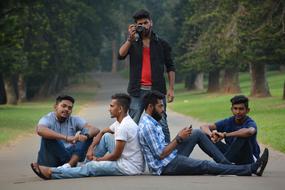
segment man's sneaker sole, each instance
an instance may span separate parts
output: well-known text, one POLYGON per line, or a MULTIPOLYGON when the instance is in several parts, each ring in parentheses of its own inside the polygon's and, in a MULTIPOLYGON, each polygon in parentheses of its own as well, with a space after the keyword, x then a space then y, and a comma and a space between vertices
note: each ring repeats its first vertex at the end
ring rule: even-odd
POLYGON ((261 157, 260 156, 260 161, 261 163, 259 168, 257 169, 256 174, 258 176, 262 176, 265 168, 267 164, 269 156, 269 152, 268 148, 265 148, 265 149, 261 157))

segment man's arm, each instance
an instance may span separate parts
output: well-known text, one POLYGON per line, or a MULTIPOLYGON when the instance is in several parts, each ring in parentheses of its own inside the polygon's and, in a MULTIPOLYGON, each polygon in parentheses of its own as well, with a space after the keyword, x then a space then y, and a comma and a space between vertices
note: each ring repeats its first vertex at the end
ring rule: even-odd
POLYGON ((100 131, 99 129, 87 123, 86 123, 84 127, 85 128, 89 129, 88 130, 88 134, 90 138, 91 138, 97 135, 100 131))
POLYGON ((50 129, 43 125, 39 124, 36 129, 37 134, 42 137, 48 139, 61 140, 65 140, 67 142, 71 143, 75 143, 76 141, 76 137, 74 136, 69 136, 58 133, 50 129))
POLYGON ((212 136, 212 131, 217 129, 216 125, 214 124, 208 124, 200 126, 200 129, 206 134, 210 137, 212 136))
POLYGON ((39 124, 36 129, 37 134, 42 137, 48 139, 62 140, 66 140, 66 135, 61 134, 54 131, 50 129, 43 125, 39 124))
POLYGON ((181 138, 181 142, 182 141, 188 137, 192 132, 192 129, 188 128, 185 128, 181 130, 177 135, 177 137, 170 142, 164 149, 160 155, 160 158, 161 160, 168 156, 176 147, 180 143, 179 141, 181 138))
POLYGON ((235 131, 228 133, 224 132, 223 134, 224 138, 227 137, 237 137, 246 138, 251 136, 255 134, 256 134, 256 129, 254 127, 251 127, 247 128, 243 128, 236 131, 235 131))
POLYGON ((124 59, 128 53, 128 51, 131 46, 131 41, 128 40, 120 47, 119 52, 119 59, 124 59))
POLYGON ((175 73, 174 71, 170 71, 169 70, 168 75, 169 86, 167 94, 167 99, 168 103, 173 102, 174 98, 174 91, 175 77, 175 73))
POLYGON ((126 42, 121 46, 119 50, 119 54, 118 58, 120 59, 124 59, 128 53, 129 49, 130 48, 133 41, 135 41, 135 32, 136 34, 135 26, 136 25, 133 24, 129 25, 128 30, 128 38, 126 42))

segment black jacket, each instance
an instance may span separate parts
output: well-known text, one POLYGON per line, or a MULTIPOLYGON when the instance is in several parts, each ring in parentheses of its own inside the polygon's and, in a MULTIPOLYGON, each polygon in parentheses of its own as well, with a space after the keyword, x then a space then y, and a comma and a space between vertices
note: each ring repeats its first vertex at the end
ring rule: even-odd
MULTIPOLYGON (((152 86, 152 90, 156 90, 166 95, 166 87, 164 73, 166 67, 166 72, 173 71, 175 72, 175 66, 172 60, 171 55, 171 48, 167 42, 157 36, 156 34, 152 33, 151 37, 150 46, 150 56, 151 68, 152 86)), ((118 59, 125 59, 129 54, 130 58, 130 71, 129 75, 130 79, 129 78, 128 93, 132 96, 140 96, 140 86, 142 67, 142 60, 143 44, 141 40, 133 42, 126 56, 120 56, 118 53, 118 59)))

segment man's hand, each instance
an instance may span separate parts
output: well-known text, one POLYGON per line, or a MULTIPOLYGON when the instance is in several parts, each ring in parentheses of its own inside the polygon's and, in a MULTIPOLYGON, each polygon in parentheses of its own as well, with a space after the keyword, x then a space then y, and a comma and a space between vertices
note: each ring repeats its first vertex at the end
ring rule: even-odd
POLYGON ((75 136, 76 140, 77 143, 77 141, 84 142, 88 139, 86 135, 79 134, 82 132, 78 131, 75 136))
POLYGON ((130 26, 129 24, 128 31, 128 41, 132 42, 135 41, 135 37, 136 29, 135 24, 131 24, 130 26))
POLYGON ((94 157, 93 152, 93 148, 89 148, 86 154, 86 158, 89 160, 93 160, 94 157))
POLYGON ((73 144, 75 144, 77 141, 77 137, 75 136, 66 136, 66 140, 65 138, 66 142, 73 144))
POLYGON ((169 89, 167 93, 167 102, 169 103, 173 102, 174 98, 174 90, 170 89, 169 89))
POLYGON ((192 128, 183 128, 178 134, 178 136, 182 138, 183 140, 186 139, 190 134, 191 136, 192 130, 192 128))
POLYGON ((215 130, 213 130, 212 133, 211 137, 210 137, 212 142, 215 143, 216 143, 222 140, 223 138, 224 140, 224 133, 219 132, 215 130))

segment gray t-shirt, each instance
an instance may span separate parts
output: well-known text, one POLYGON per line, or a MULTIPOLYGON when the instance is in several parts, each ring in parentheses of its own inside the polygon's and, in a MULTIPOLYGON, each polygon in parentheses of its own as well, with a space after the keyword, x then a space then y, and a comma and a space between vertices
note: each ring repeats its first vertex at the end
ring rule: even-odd
MULTIPOLYGON (((39 119, 38 125, 42 125, 58 133, 69 136, 73 136, 75 135, 77 131, 82 131, 83 135, 84 134, 88 133, 88 129, 83 126, 85 126, 87 122, 83 119, 77 116, 71 116, 63 122, 59 122, 56 116, 55 112, 51 112, 39 119)), ((71 144, 64 141, 61 142, 63 142, 65 147, 67 147, 71 146, 71 144)))

